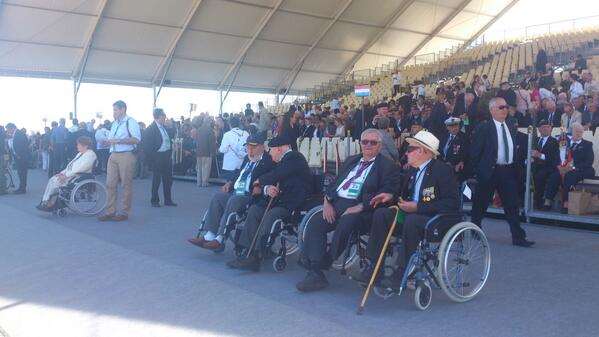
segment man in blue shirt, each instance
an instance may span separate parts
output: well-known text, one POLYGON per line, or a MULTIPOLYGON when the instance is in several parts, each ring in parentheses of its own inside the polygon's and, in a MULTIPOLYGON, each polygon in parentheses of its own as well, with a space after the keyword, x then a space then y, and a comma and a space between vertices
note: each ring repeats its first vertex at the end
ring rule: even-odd
POLYGON ((66 149, 69 132, 65 125, 67 121, 63 118, 61 118, 57 127, 52 130, 51 137, 51 145, 53 153, 53 163, 51 175, 53 175, 63 170, 66 166, 66 149))

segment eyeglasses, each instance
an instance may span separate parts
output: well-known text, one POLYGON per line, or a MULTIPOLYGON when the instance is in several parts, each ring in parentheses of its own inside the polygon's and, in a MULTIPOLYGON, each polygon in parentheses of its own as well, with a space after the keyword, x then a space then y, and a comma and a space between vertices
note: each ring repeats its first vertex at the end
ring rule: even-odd
POLYGON ((405 153, 410 153, 420 148, 421 147, 415 146, 408 146, 407 148, 407 152, 405 153))
POLYGON ((365 146, 369 145, 371 146, 375 146, 379 144, 380 142, 376 140, 371 140, 363 139, 360 141, 361 145, 365 146))
POLYGON ((503 110, 503 109, 507 109, 510 107, 507 105, 502 105, 498 106, 498 109, 503 110))

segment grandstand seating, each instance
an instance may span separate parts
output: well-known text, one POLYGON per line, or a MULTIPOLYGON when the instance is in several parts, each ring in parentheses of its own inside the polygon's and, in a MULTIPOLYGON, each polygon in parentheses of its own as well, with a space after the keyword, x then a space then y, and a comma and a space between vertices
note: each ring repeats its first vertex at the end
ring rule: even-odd
MULTIPOLYGON (((402 76, 402 85, 410 84, 418 80, 422 80, 426 83, 425 90, 427 96, 433 96, 438 81, 451 78, 457 76, 468 85, 476 75, 487 74, 493 87, 498 87, 501 82, 510 80, 515 82, 525 70, 533 69, 537 54, 540 49, 544 49, 548 55, 549 61, 556 65, 561 65, 569 62, 570 57, 580 53, 587 56, 596 53, 594 49, 599 43, 599 29, 594 28, 546 35, 530 39, 518 39, 485 43, 456 52, 439 61, 430 63, 406 66, 400 69, 402 76)), ((358 76, 353 80, 332 81, 327 85, 319 87, 315 92, 313 98, 318 98, 326 100, 336 96, 342 98, 345 104, 354 103, 358 105, 360 100, 353 93, 353 84, 371 84, 371 100, 378 101, 390 96, 392 92, 391 77, 396 68, 391 65, 383 67, 377 68, 370 77, 358 76)), ((588 64, 595 77, 599 74, 599 59, 593 58, 588 64)))

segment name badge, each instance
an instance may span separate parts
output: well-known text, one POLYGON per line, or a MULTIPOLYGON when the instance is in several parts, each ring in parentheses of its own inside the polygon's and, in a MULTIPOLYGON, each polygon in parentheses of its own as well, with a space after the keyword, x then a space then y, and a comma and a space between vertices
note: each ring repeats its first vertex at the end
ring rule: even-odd
POLYGON ((347 193, 347 196, 352 199, 356 199, 358 196, 361 190, 363 183, 361 182, 353 182, 350 186, 347 193))
POLYGON ((245 195, 246 193, 246 182, 244 181, 239 181, 235 190, 235 194, 238 195, 245 195))

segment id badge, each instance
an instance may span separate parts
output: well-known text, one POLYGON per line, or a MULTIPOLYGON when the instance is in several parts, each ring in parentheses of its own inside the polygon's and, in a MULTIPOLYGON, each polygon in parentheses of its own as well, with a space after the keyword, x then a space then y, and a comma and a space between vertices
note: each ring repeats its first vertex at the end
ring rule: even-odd
POLYGON ((347 194, 349 198, 353 199, 357 199, 358 196, 361 190, 362 186, 363 183, 359 182, 353 182, 350 186, 347 194))
POLYGON ((245 185, 246 187, 246 183, 244 180, 243 182, 239 182, 236 189, 235 190, 235 194, 238 195, 244 195, 246 194, 246 190, 245 185))

